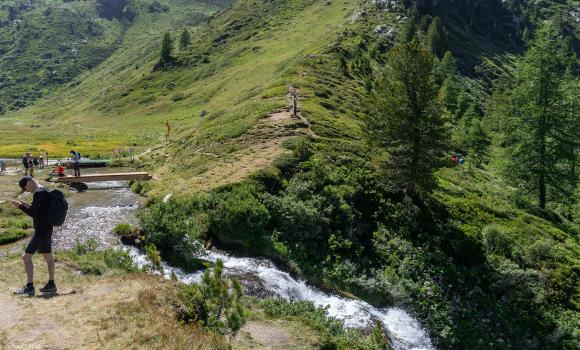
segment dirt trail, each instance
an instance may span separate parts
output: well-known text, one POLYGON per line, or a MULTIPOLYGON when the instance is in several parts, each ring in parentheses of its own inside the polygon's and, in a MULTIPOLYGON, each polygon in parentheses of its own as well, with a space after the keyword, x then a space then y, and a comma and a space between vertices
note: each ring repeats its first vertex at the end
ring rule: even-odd
POLYGON ((280 122, 290 120, 294 118, 298 118, 306 127, 306 133, 310 136, 314 138, 318 138, 318 136, 314 133, 308 120, 303 114, 300 108, 299 99, 297 102, 297 112, 295 117, 293 113, 294 99, 299 97, 298 91, 291 86, 288 87, 288 93, 284 96, 287 102, 287 106, 285 109, 271 113, 267 119, 271 122, 280 122))

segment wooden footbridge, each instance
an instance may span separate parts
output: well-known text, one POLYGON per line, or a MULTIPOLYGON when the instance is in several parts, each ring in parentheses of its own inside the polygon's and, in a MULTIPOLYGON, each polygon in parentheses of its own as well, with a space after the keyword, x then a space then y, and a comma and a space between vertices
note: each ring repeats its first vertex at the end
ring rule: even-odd
POLYGON ((78 176, 68 176, 56 178, 55 182, 60 183, 76 183, 97 182, 112 181, 135 180, 150 180, 154 177, 146 172, 129 172, 127 173, 120 173, 98 174, 90 174, 78 176))

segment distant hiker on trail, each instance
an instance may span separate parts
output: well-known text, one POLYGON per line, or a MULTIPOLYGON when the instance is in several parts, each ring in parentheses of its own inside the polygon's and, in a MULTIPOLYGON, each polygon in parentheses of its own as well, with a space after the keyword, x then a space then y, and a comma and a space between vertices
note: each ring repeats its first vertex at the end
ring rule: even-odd
POLYGON ((30 152, 26 152, 22 159, 22 163, 25 169, 25 176, 30 175, 32 178, 34 175, 34 166, 32 158, 30 154, 30 152))
POLYGON ((45 166, 45 164, 44 157, 42 155, 39 155, 38 160, 39 158, 39 166, 42 170, 45 166))
POLYGON ((458 162, 458 158, 456 154, 454 152, 451 157, 451 161, 455 164, 459 163, 458 162))
POLYGON ((167 130, 166 131, 166 142, 170 141, 169 140, 169 139, 171 128, 169 121, 170 120, 166 120, 165 125, 167 130))
POLYGON ((74 176, 79 177, 77 176, 81 176, 80 171, 80 160, 81 158, 80 153, 75 151, 76 150, 71 150, 70 153, 72 156, 72 164, 74 171, 74 176))
POLYGON ((0 160, 0 173, 5 173, 6 171, 6 162, 4 160, 0 160))
POLYGON ((47 220, 49 205, 51 202, 49 193, 44 187, 39 184, 30 176, 20 178, 19 185, 23 191, 33 193, 33 200, 31 205, 18 200, 12 200, 13 206, 21 210, 33 218, 34 228, 34 234, 22 256, 27 278, 27 284, 21 289, 15 292, 15 294, 21 294, 34 295, 35 291, 33 280, 33 267, 32 256, 37 252, 43 254, 47 264, 49 279, 48 283, 39 290, 43 293, 48 292, 56 292, 57 288, 54 282, 55 265, 51 246, 53 227, 47 220))

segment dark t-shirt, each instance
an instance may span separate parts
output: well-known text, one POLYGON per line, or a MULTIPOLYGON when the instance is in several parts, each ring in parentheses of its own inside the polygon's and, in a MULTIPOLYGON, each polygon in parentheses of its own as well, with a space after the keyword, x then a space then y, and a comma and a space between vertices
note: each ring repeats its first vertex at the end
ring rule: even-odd
POLYGON ((31 217, 33 218, 33 222, 35 231, 35 235, 40 234, 52 234, 53 226, 46 221, 46 215, 49 204, 49 194, 46 189, 41 187, 34 192, 33 197, 32 205, 28 208, 21 206, 20 209, 31 217))

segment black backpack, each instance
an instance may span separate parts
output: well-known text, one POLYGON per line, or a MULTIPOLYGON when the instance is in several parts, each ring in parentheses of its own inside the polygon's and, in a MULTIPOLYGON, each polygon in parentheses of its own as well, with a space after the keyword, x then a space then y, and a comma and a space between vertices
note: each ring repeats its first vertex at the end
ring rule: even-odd
POLYGON ((65 198, 64 194, 58 190, 53 190, 49 192, 49 203, 46 215, 46 221, 53 226, 60 226, 64 223, 68 209, 68 203, 65 198))

